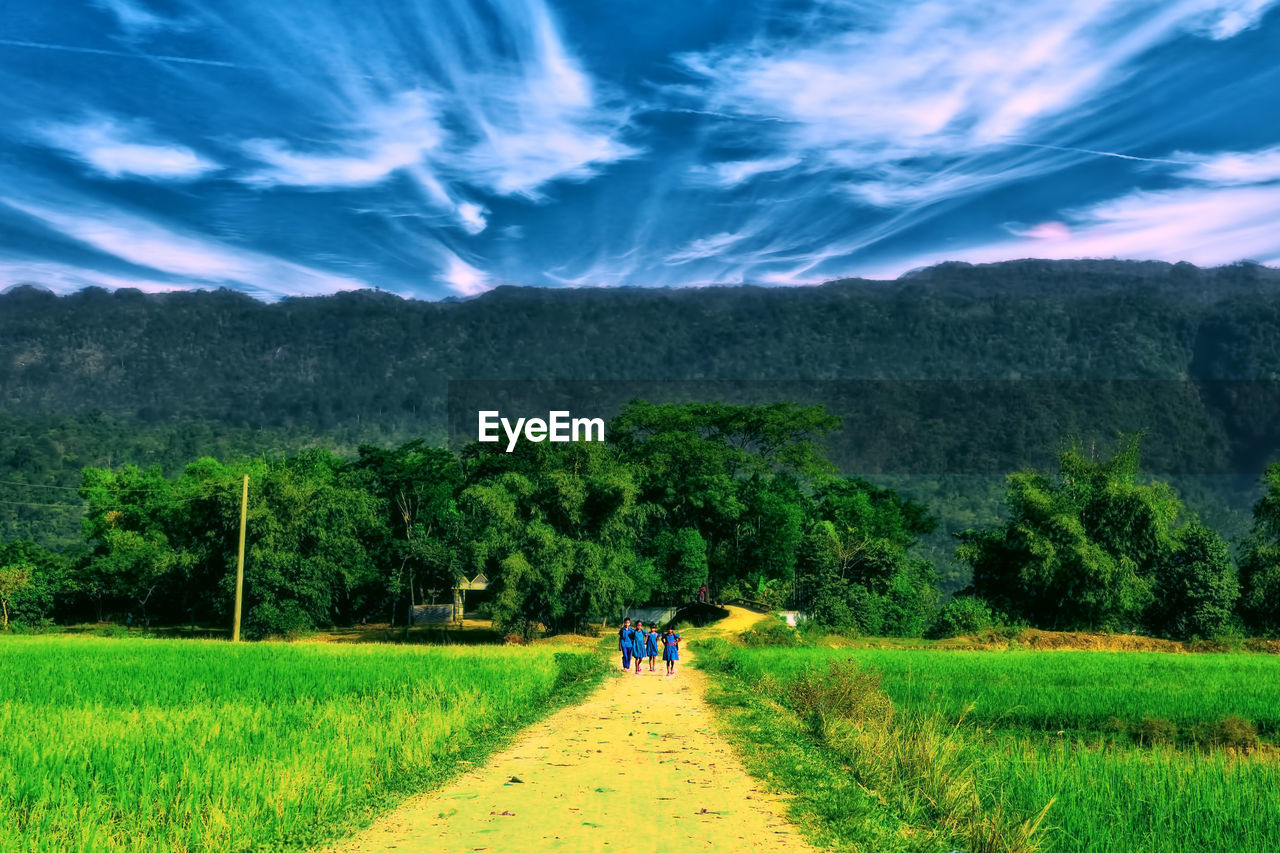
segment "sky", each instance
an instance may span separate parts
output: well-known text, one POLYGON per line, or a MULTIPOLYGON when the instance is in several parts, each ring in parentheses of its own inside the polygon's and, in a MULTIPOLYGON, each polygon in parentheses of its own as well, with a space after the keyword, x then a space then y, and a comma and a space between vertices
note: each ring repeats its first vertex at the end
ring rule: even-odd
POLYGON ((845 277, 888 278, 948 259, 979 263, 1026 257, 1160 259, 1209 266, 1244 260, 1280 266, 1280 0, 886 0, 386 0, 0 0, 0 288, 31 282, 64 294, 88 286, 158 291, 230 287, 267 300, 371 287, 419 298, 471 297, 503 284, 555 287, 801 285, 845 277))

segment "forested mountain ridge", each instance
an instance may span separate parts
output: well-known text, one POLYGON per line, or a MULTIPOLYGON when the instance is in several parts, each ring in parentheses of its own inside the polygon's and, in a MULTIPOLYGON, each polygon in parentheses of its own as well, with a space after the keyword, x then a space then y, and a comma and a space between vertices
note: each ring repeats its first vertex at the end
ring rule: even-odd
POLYGON ((1270 377, 1280 369, 1280 272, 1247 264, 1202 271, 1185 264, 1023 261, 981 266, 946 264, 890 282, 847 280, 810 288, 720 287, 694 290, 500 288, 466 302, 420 302, 370 290, 265 304, 231 291, 160 294, 89 289, 62 298, 27 286, 0 295, 0 401, 9 413, 104 412, 155 421, 192 417, 248 426, 331 428, 376 419, 383 425, 413 431, 440 414, 446 378, 541 379, 1111 378, 1270 377))
POLYGON ((76 512, 31 505, 55 502, 56 492, 33 491, 19 484, 77 485, 81 465, 160 464, 171 472, 199 454, 271 453, 318 443, 350 453, 359 442, 384 444, 416 436, 441 437, 448 379, 812 380, 833 379, 1148 379, 1280 377, 1280 271, 1247 263, 1204 270, 1186 264, 1104 261, 1019 261, 988 265, 944 264, 889 281, 843 280, 809 288, 723 287, 696 289, 551 289, 503 287, 466 301, 422 302, 372 290, 263 303, 233 291, 156 294, 91 288, 62 298, 28 285, 0 293, 0 479, 0 535, 50 538, 43 526, 56 516, 57 538, 73 538, 76 512))

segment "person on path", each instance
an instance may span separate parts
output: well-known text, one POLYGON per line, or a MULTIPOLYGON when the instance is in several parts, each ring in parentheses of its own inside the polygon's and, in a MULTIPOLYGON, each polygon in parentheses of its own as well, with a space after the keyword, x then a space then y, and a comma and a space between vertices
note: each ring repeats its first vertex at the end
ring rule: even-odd
POLYGON ((650 626, 650 630, 646 636, 646 654, 648 658, 649 668, 649 672, 654 672, 658 653, 658 643, 659 635, 656 629, 656 623, 650 626))
POLYGON ((632 636, 633 632, 629 618, 625 618, 618 634, 619 638, 619 649, 622 655, 622 670, 629 670, 633 648, 632 636))
POLYGON ((674 632, 673 628, 668 627, 663 638, 664 647, 663 658, 666 663, 666 676, 672 676, 675 672, 675 662, 679 659, 678 654, 678 647, 680 639, 680 635, 674 632))
POLYGON ((647 640, 647 633, 644 629, 642 620, 636 623, 636 628, 633 632, 633 653, 635 664, 635 675, 639 676, 641 669, 641 665, 645 656, 647 640))
POLYGON ((704 604, 708 603, 709 593, 707 585, 705 583, 700 586, 698 593, 698 598, 699 602, 704 604))

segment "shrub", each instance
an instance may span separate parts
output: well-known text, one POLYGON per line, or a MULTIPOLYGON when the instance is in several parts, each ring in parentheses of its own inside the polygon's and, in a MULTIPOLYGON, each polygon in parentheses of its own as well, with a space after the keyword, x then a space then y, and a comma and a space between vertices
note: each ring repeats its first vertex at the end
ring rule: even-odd
POLYGON ((850 660, 804 670, 791 682, 788 698, 797 713, 821 739, 850 765, 858 784, 915 821, 927 822, 948 835, 967 838, 967 850, 991 853, 1032 853, 1040 847, 1041 826, 1048 807, 1028 821, 1006 812, 1000 802, 993 811, 985 808, 979 795, 979 756, 964 744, 954 726, 946 724, 939 714, 895 716, 893 703, 881 689, 881 673, 850 660))
POLYGON ((724 639, 717 637, 711 637, 698 642, 698 665, 703 669, 714 672, 730 673, 739 668, 739 660, 732 654, 733 649, 724 639))
MULTIPOLYGON (((679 622, 675 624, 686 627, 704 627, 715 623, 729 616, 729 611, 721 607, 708 604, 696 604, 684 608, 679 611, 679 622)), ((675 630, 683 630, 680 626, 675 630)))
POLYGON ((795 647, 801 644, 800 638, 796 631, 779 619, 771 619, 757 624, 744 632, 740 635, 744 644, 750 647, 795 647))
POLYGON ((1127 723, 1119 717, 1113 715, 1106 719, 1101 725, 1101 731, 1108 734, 1117 735, 1127 734, 1129 731, 1129 727, 1127 723))
POLYGON ((602 662, 598 657, 588 654, 564 652, 558 652, 553 655, 557 670, 557 675, 553 690, 559 691, 566 687, 588 680, 593 680, 595 675, 601 670, 602 662))
POLYGON ((10 622, 9 629, 13 634, 30 635, 36 635, 50 633, 56 628, 55 624, 52 619, 45 618, 32 621, 22 621, 10 622))
POLYGON ((943 607, 929 633, 933 638, 945 638, 977 634, 995 627, 998 621, 996 614, 986 600, 977 596, 958 596, 953 598, 943 607))
POLYGON ((766 583, 762 581, 757 590, 756 599, 762 604, 765 609, 773 610, 782 609, 791 600, 792 592, 792 584, 781 582, 777 578, 766 583))
POLYGON ((819 729, 829 720, 844 720, 859 725, 873 725, 885 728, 892 719, 893 709, 891 701, 881 690, 882 675, 878 671, 864 668, 852 659, 844 662, 831 661, 826 669, 812 667, 802 671, 790 685, 788 700, 798 714, 819 729))
POLYGON ((1243 649, 1246 638, 1245 634, 1238 623, 1229 622, 1223 627, 1209 636, 1210 641, 1220 645, 1231 651, 1239 651, 1243 649))
POLYGON ((744 600, 750 597, 746 593, 739 581, 734 581, 721 587, 717 601, 727 601, 744 600))
POLYGON ((1251 721, 1236 715, 1229 715, 1215 722, 1198 725, 1193 731, 1193 737, 1198 743, 1247 751, 1258 748, 1260 741, 1256 728, 1251 721))
POLYGON ((1135 734, 1139 742, 1144 745, 1172 744, 1177 739, 1177 728, 1175 724, 1167 719, 1156 717, 1144 717, 1137 728, 1135 734))
POLYGON ((260 603, 251 610, 246 625, 246 634, 255 638, 278 636, 291 640, 300 637, 313 630, 314 626, 310 617, 296 600, 285 600, 278 603, 260 603))

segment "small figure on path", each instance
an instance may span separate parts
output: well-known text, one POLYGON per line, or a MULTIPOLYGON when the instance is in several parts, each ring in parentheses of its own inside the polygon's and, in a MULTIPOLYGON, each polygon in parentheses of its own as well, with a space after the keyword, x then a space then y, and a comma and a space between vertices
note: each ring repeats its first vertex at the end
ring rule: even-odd
POLYGON ((656 623, 650 626, 650 630, 646 636, 646 653, 648 658, 649 668, 649 672, 654 672, 658 653, 658 643, 659 635, 656 629, 656 623))
POLYGON ((619 646, 622 656, 622 670, 629 670, 633 648, 632 639, 633 630, 631 627, 630 619, 626 618, 618 632, 619 640, 619 646))
POLYGON ((680 639, 680 635, 674 632, 674 628, 668 627, 663 637, 664 649, 663 658, 666 663, 666 676, 672 676, 675 672, 675 662, 679 659, 678 652, 678 647, 680 639))
POLYGON ((633 652, 635 664, 635 675, 639 676, 641 669, 641 665, 645 656, 647 641, 647 633, 644 629, 642 621, 637 621, 636 628, 633 632, 633 652))
POLYGON ((707 585, 705 583, 700 586, 698 593, 698 599, 700 603, 704 604, 708 603, 709 593, 707 585))

